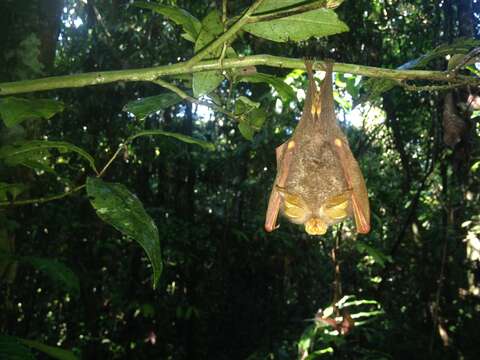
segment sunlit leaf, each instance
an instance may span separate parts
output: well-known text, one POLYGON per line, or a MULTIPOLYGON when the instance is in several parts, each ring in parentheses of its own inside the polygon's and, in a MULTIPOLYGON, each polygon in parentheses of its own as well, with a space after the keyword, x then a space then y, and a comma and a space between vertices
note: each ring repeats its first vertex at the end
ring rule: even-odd
POLYGON ((50 278, 53 282, 57 284, 68 292, 78 297, 80 293, 80 285, 79 280, 75 273, 67 266, 63 263, 57 260, 53 259, 34 257, 22 257, 18 260, 23 263, 28 263, 36 269, 40 271, 50 278))
POLYGON ((0 115, 7 127, 11 127, 20 123, 28 119, 36 120, 37 119, 49 119, 57 113, 63 111, 64 107, 63 103, 59 101, 48 99, 28 99, 12 97, 9 97, 0 99, 0 115))
POLYGON ((200 139, 196 139, 189 136, 178 133, 176 133, 160 130, 146 130, 137 133, 127 139, 127 142, 130 142, 139 137, 144 136, 164 136, 171 137, 186 143, 198 145, 207 150, 214 150, 215 148, 214 144, 205 141, 200 139))
MULTIPOLYGON (((223 25, 221 21, 220 15, 217 10, 210 11, 202 21, 202 26, 199 35, 195 44, 195 54, 207 46, 221 34, 223 33, 223 25)), ((198 72, 193 74, 193 93, 196 98, 212 91, 217 88, 224 78, 220 70, 213 71, 198 72)), ((205 59, 210 59, 219 57, 221 52, 221 48, 213 49, 210 53, 205 56, 205 59)))
POLYGON ((128 112, 133 113, 138 120, 144 120, 147 116, 160 110, 165 109, 178 103, 183 100, 176 94, 172 93, 165 93, 158 95, 144 98, 130 102, 125 105, 124 110, 128 112))
POLYGON ((181 8, 173 6, 162 5, 150 2, 140 1, 134 1, 133 5, 140 8, 149 9, 166 17, 172 20, 176 24, 181 26, 186 33, 189 39, 193 40, 197 38, 201 28, 201 24, 199 20, 187 11, 181 8))
POLYGON ((87 161, 92 169, 97 173, 94 160, 92 156, 82 149, 68 142, 58 141, 30 140, 32 141, 22 141, 12 144, 4 146, 0 148, 0 158, 7 166, 23 165, 28 167, 32 167, 37 169, 44 157, 50 157, 50 149, 56 149, 62 153, 69 152, 75 152, 87 161))
MULTIPOLYGON (((285 9, 300 5, 307 2, 304 0, 264 0, 254 13, 254 15, 271 12, 280 10, 281 9, 285 9)), ((326 0, 325 7, 330 9, 338 7, 344 0, 326 0)))
POLYGON ((304 352, 309 350, 312 345, 314 341, 317 329, 315 325, 309 325, 304 331, 298 343, 298 346, 299 352, 303 353, 304 352))
POLYGON ((161 275, 163 267, 161 256, 160 240, 157 228, 152 218, 148 215, 139 199, 133 194, 122 184, 105 182, 97 178, 89 177, 87 180, 87 193, 90 199, 91 204, 95 209, 97 214, 102 220, 111 225, 125 235, 137 241, 144 249, 149 259, 153 269, 153 286, 155 287, 161 275))
MULTIPOLYGON (((300 41, 306 40, 313 36, 322 37, 344 32, 349 30, 348 26, 338 18, 337 14, 332 10, 324 8, 314 10, 269 21, 263 21, 245 25, 243 29, 248 32, 252 33, 253 35, 277 42, 300 41)), ((271 9, 267 7, 263 8, 260 6, 256 13, 260 13, 271 9)))

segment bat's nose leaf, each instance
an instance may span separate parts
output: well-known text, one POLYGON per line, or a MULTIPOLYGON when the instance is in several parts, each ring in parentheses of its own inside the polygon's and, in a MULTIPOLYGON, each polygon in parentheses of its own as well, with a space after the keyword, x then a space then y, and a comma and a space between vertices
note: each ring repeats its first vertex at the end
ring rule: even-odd
POLYGON ((321 219, 317 218, 310 218, 305 224, 305 231, 310 235, 323 235, 326 233, 328 226, 321 219))

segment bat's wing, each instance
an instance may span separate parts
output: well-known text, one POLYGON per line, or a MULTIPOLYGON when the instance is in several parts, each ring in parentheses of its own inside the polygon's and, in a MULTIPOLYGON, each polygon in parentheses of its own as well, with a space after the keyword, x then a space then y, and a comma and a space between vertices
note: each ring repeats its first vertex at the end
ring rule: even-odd
POLYGON ((295 143, 293 140, 289 140, 276 148, 277 170, 277 176, 273 185, 266 214, 265 229, 267 232, 271 232, 277 228, 277 220, 282 198, 279 189, 284 188, 288 175, 292 159, 295 143))
POLYGON ((340 161, 347 184, 352 191, 351 194, 351 200, 353 212, 357 230, 358 233, 367 234, 370 230, 370 209, 367 191, 364 179, 360 169, 346 141, 339 138, 335 138, 332 145, 340 161))

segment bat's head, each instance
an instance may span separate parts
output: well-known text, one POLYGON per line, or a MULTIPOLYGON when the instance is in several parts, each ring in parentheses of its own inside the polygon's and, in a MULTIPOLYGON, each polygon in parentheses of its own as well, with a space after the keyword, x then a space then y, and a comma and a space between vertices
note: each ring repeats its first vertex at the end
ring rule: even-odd
POLYGON ((346 191, 331 197, 317 209, 313 210, 308 206, 306 201, 299 195, 290 193, 283 188, 276 186, 282 197, 282 211, 284 216, 288 218, 291 222, 299 224, 304 224, 306 232, 310 235, 324 235, 330 225, 340 222, 351 215, 350 207, 351 191, 346 191))

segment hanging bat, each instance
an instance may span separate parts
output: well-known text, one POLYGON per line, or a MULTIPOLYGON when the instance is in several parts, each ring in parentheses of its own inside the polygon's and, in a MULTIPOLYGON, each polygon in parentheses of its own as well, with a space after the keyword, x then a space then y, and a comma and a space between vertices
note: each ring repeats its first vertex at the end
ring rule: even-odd
POLYGON ((306 232, 311 235, 324 235, 329 226, 353 216, 358 233, 368 233, 370 229, 370 212, 367 191, 361 171, 349 147, 347 139, 337 123, 334 110, 332 75, 333 63, 326 63, 326 74, 319 91, 314 80, 312 61, 305 61, 309 82, 302 116, 291 138, 276 148, 277 174, 271 193, 265 223, 265 230, 271 232, 277 228, 277 218, 280 211, 292 223, 304 224, 306 232))

